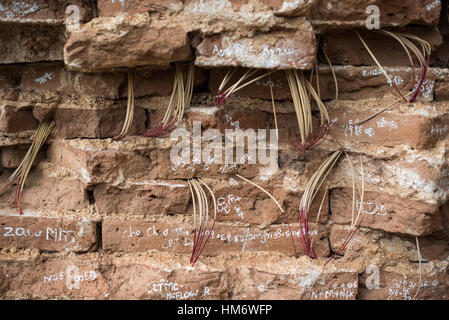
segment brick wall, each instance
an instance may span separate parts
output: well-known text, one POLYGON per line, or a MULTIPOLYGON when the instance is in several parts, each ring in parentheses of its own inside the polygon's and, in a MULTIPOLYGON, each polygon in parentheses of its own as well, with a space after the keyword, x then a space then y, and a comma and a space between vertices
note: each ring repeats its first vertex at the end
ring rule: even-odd
POLYGON ((380 1, 348 0, 269 1, 265 0, 162 0, 88 1, 0 0, 0 153, 1 181, 5 181, 24 158, 40 121, 54 119, 55 127, 34 163, 22 195, 23 216, 15 211, 13 185, 0 195, 0 299, 422 299, 449 299, 449 37, 447 0, 380 1), (170 160, 170 150, 175 144, 169 137, 143 138, 140 134, 164 114, 172 91, 176 63, 195 60, 194 98, 179 126, 191 131, 194 121, 200 121, 203 129, 214 128, 223 133, 237 123, 241 129, 274 129, 274 118, 268 79, 257 81, 228 98, 221 108, 214 106, 217 90, 229 67, 238 67, 237 76, 249 68, 277 70, 271 75, 279 128, 279 171, 267 175, 260 164, 241 164, 229 168, 218 164, 175 167, 170 160), (343 156, 311 205, 309 229, 318 259, 309 258, 301 249, 298 207, 308 181, 325 158, 337 148, 343 148, 354 162, 363 159, 365 189, 362 226, 338 259, 325 264, 351 232, 352 183, 350 162, 343 156), (309 74, 317 58, 320 93, 332 120, 329 134, 321 144, 301 155, 288 144, 300 134, 284 69, 300 69, 309 74), (381 28, 414 34, 429 42, 432 50, 428 71, 415 103, 400 103, 361 125, 354 124, 397 100, 396 95, 353 31, 356 27, 401 90, 405 92, 416 84, 406 53, 396 41, 365 29, 367 5, 379 6, 381 28), (187 180, 199 176, 211 187, 219 203, 215 229, 198 263, 193 267, 188 263, 193 246, 193 204, 187 180), (127 138, 112 139, 120 133, 126 114, 128 68, 135 72, 135 116, 127 138), (266 189, 278 200, 290 222, 299 257, 294 257, 289 230, 279 209, 266 193, 235 177, 236 172, 266 189), (332 70, 322 57, 315 57, 318 45, 327 52, 339 85, 339 100, 336 104, 332 70), (66 25, 66 6, 74 4, 80 25, 66 25), (369 285, 378 269, 379 286, 369 285), (420 243, 421 269, 416 244, 416 236, 420 243))

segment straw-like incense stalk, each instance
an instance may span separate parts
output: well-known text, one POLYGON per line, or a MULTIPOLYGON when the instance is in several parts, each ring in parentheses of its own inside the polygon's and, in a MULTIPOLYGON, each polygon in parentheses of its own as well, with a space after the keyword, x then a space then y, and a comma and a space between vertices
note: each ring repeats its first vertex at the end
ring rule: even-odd
POLYGON ((256 75, 259 69, 247 70, 240 79, 230 86, 225 90, 226 85, 236 72, 237 68, 235 68, 228 71, 222 81, 218 89, 216 104, 217 107, 220 108, 222 104, 231 94, 236 92, 253 83, 269 75, 275 71, 269 71, 250 80, 249 80, 252 76, 256 75))
POLYGON ((302 246, 305 253, 306 254, 313 258, 317 257, 310 238, 309 229, 309 213, 311 205, 318 191, 320 190, 321 186, 337 162, 343 151, 337 149, 329 158, 325 160, 312 176, 309 181, 302 196, 299 208, 300 237, 302 246))
POLYGON ((128 90, 127 109, 125 121, 123 126, 121 132, 115 139, 121 139, 127 135, 133 121, 134 111, 134 72, 130 70, 128 72, 128 90))
POLYGON ((40 123, 35 135, 34 139, 28 151, 20 164, 17 168, 7 180, 0 187, 0 194, 2 193, 11 185, 18 179, 15 195, 15 205, 18 213, 22 215, 23 211, 21 207, 21 202, 23 190, 25 182, 39 151, 44 144, 51 132, 54 127, 55 123, 54 121, 46 121, 40 123))
POLYGON ((194 63, 190 62, 189 68, 186 80, 184 84, 184 78, 181 64, 176 63, 174 86, 166 112, 163 118, 157 126, 146 129, 143 135, 147 137, 157 137, 168 133, 176 127, 182 119, 186 109, 190 104, 193 95, 194 79, 194 63))
POLYGON ((205 247, 214 229, 217 211, 216 199, 214 194, 207 184, 205 184, 202 180, 197 178, 188 180, 190 190, 192 197, 194 216, 194 242, 190 262, 194 266, 205 247), (206 193, 203 188, 203 186, 207 189, 213 200, 214 212, 212 225, 207 233, 207 227, 209 220, 209 202, 206 193), (208 234, 206 238, 206 233, 208 234))

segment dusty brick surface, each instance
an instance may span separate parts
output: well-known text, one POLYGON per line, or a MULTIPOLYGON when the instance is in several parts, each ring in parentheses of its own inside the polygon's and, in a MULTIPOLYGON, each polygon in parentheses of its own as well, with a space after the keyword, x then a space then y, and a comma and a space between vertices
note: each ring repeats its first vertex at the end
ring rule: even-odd
POLYGON ((317 0, 312 13, 312 20, 317 27, 326 28, 352 27, 355 25, 364 25, 367 17, 366 8, 370 5, 376 5, 379 9, 381 26, 398 25, 403 26, 409 24, 436 25, 439 21, 439 17, 441 9, 441 2, 428 0, 418 0, 406 3, 396 0, 385 3, 381 1, 353 0, 344 2, 331 0, 317 0))
MULTIPOLYGON (((89 205, 87 192, 84 188, 83 184, 79 180, 63 171, 61 172, 54 168, 48 167, 48 164, 42 164, 31 172, 28 178, 24 189, 21 203, 25 211, 28 210, 37 211, 42 210, 73 211, 86 209, 89 205)), ((1 206, 5 208, 15 208, 15 203, 14 198, 16 190, 15 186, 10 186, 0 197, 1 206)), ((11 172, 2 176, 3 182, 11 172)))
POLYGON ((0 15, 0 19, 10 21, 27 24, 37 24, 42 23, 57 24, 63 22, 66 16, 65 12, 68 5, 76 5, 80 11, 80 20, 85 21, 92 18, 94 9, 91 2, 87 0, 62 1, 58 0, 26 0, 18 2, 3 0, 0 2, 1 8, 0 15))
POLYGON ((146 65, 166 66, 169 62, 188 60, 192 56, 187 35, 180 26, 151 27, 149 18, 144 15, 135 15, 129 17, 120 17, 115 19, 107 18, 97 18, 81 27, 76 32, 72 32, 64 47, 64 60, 67 67, 74 70, 86 70, 97 71, 120 67, 146 65), (111 54, 105 57, 105 48, 111 54), (137 50, 134 46, 142 46, 137 50), (115 50, 110 47, 116 46, 115 50))

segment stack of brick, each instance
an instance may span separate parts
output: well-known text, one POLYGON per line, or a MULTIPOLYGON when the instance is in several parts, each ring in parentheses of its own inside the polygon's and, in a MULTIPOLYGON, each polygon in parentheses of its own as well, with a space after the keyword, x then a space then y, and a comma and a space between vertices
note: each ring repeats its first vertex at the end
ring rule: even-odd
POLYGON ((449 299, 449 34, 446 1, 434 0, 392 1, 284 0, 169 0, 88 1, 0 0, 0 132, 1 182, 7 179, 24 157, 40 121, 52 119, 57 123, 34 165, 25 186, 22 199, 23 215, 15 213, 13 186, 0 196, 0 298, 5 299, 29 298, 62 299, 449 299), (168 136, 157 139, 142 137, 141 133, 163 115, 169 102, 175 75, 174 62, 195 61, 194 100, 178 126, 192 131, 194 121, 200 121, 203 129, 271 129, 275 125, 268 79, 257 81, 228 98, 220 109, 214 105, 219 84, 230 67, 265 69, 274 70, 271 76, 279 129, 279 170, 271 173, 258 163, 229 165, 205 164, 175 166, 170 160, 170 149, 176 144, 168 136), (332 70, 324 59, 318 61, 320 93, 332 119, 329 135, 323 142, 302 156, 288 144, 300 134, 284 69, 310 70, 314 66, 318 45, 327 52, 338 80, 339 98, 336 102, 332 70), (350 161, 343 156, 311 205, 310 232, 318 259, 309 258, 301 249, 298 207, 309 178, 328 155, 342 147, 355 162, 363 161, 365 191, 361 227, 338 260, 325 264, 351 232, 352 184, 350 161), (365 28, 367 5, 379 7, 381 27, 418 35, 433 46, 428 73, 415 103, 400 103, 365 123, 356 123, 396 100, 396 95, 353 31, 357 27, 400 90, 406 91, 417 84, 403 48, 397 43, 365 28), (217 223, 201 258, 193 268, 188 264, 193 245, 193 207, 187 179, 200 176, 212 188, 218 203, 217 223), (128 136, 120 140, 112 139, 120 133, 126 114, 128 68, 135 71, 135 117, 128 136), (292 228, 291 235, 281 212, 268 195, 236 177, 237 173, 264 187, 278 200, 292 228), (299 257, 295 259, 290 236, 296 241, 299 257), (415 240, 419 239, 421 260, 415 240))

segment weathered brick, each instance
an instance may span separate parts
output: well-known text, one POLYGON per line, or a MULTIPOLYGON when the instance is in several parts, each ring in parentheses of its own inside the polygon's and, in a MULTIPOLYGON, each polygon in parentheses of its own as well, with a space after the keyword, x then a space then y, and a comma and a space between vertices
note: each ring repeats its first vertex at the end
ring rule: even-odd
MULTIPOLYGON (((405 96, 411 89, 416 90, 419 82, 419 78, 418 71, 415 72, 415 79, 413 79, 413 73, 411 67, 384 67, 391 81, 386 80, 384 75, 379 68, 370 66, 361 67, 357 66, 338 66, 332 66, 337 78, 339 94, 338 98, 341 100, 356 100, 374 98, 381 99, 390 94, 400 97, 393 87, 392 82, 405 96)), ((438 80, 438 74, 445 69, 433 68, 428 68, 426 77, 422 84, 416 100, 425 103, 430 102, 434 100, 435 87, 438 80)), ((334 79, 329 65, 321 65, 319 70, 320 95, 322 100, 334 99, 335 95, 335 88, 334 79)))
POLYGON ((175 144, 164 139, 159 140, 142 137, 130 137, 122 141, 81 140, 65 141, 58 141, 49 146, 48 155, 50 159, 65 167, 82 172, 85 183, 92 184, 103 182, 120 183, 129 178, 137 182, 164 179, 171 180, 192 178, 196 176, 204 176, 219 178, 238 172, 246 177, 253 177, 260 172, 261 164, 248 164, 246 160, 244 164, 212 164, 206 165, 206 159, 200 164, 193 164, 175 165, 170 159, 170 150, 175 144))
MULTIPOLYGON (((0 163, 3 168, 14 169, 18 167, 22 161, 31 145, 20 145, 20 144, 13 147, 4 147, 0 149, 0 163)), ((33 167, 41 160, 45 157, 45 151, 41 150, 36 157, 33 167)))
MULTIPOLYGON (((236 92, 235 95, 240 97, 241 96, 264 99, 271 99, 269 76, 267 76, 259 80, 236 92)), ((288 83, 283 69, 270 74, 271 80, 271 85, 273 89, 273 95, 276 100, 280 100, 291 99, 291 95, 288 83)), ((209 89, 213 94, 216 94, 222 81, 229 69, 219 68, 214 68, 210 70, 209 89)), ((232 83, 237 81, 248 70, 243 68, 239 68, 228 83, 228 87, 232 83)), ((252 79, 263 74, 263 69, 250 79, 252 79)))
POLYGON ((0 122, 0 131, 3 133, 16 133, 18 132, 37 129, 38 125, 38 121, 33 117, 32 108, 19 108, 6 104, 1 106, 0 107, 1 111, 0 122))
MULTIPOLYGON (((332 65, 337 79, 339 96, 339 100, 359 100, 362 95, 364 99, 373 98, 383 98, 387 93, 398 95, 392 86, 385 78, 381 70, 375 67, 369 66, 364 67, 356 66, 346 66, 332 65)), ((440 96, 437 100, 444 100, 444 93, 445 83, 439 74, 444 74, 447 69, 433 68, 428 68, 427 75, 417 97, 417 101, 433 101, 435 92, 440 96)), ((414 80, 411 68, 407 67, 384 67, 391 80, 403 94, 407 94, 408 90, 417 87, 419 80, 417 73, 414 80)), ((235 93, 236 97, 246 97, 271 100, 270 85, 269 77, 265 77, 251 84, 235 93)), ((319 64, 319 74, 320 96, 323 101, 335 98, 335 84, 331 69, 328 65, 319 64)), ((273 95, 275 100, 291 100, 291 92, 284 72, 280 70, 271 74, 271 83, 273 90, 273 95)), ((216 69, 210 70, 209 90, 215 95, 228 69, 216 69)), ((243 75, 246 69, 236 71, 231 81, 236 81, 243 75)), ((315 78, 312 83, 316 89, 315 78)), ((309 72, 306 72, 306 78, 309 78, 309 72)), ((263 75, 260 71, 256 76, 263 75)))
POLYGON ((401 108, 394 107, 367 121, 360 124, 357 123, 367 118, 376 112, 375 108, 380 105, 371 101, 367 101, 363 107, 360 107, 360 102, 352 102, 346 101, 328 108, 329 115, 332 120, 332 126, 329 131, 329 136, 333 138, 337 141, 350 141, 353 143, 367 143, 387 147, 393 147, 399 145, 407 145, 413 148, 428 148, 434 146, 436 142, 443 139, 447 134, 447 132, 440 132, 439 128, 444 127, 445 123, 449 120, 449 110, 443 111, 441 117, 429 117, 426 113, 422 114, 417 114, 417 109, 429 109, 428 105, 416 105, 412 108, 402 107, 402 103, 397 105, 401 108))
MULTIPOLYGON (((127 98, 127 71, 87 73, 66 70, 61 62, 53 63, 38 63, 6 65, 0 67, 0 95, 6 100, 14 100, 22 102, 39 103, 55 103, 55 101, 64 101, 63 97, 70 97, 71 101, 82 100, 78 102, 83 105, 82 96, 110 99, 127 98)), ((148 96, 170 96, 172 91, 175 72, 175 66, 165 70, 156 70, 141 67, 135 70, 134 91, 135 97, 148 96)), ((196 68, 194 88, 197 90, 206 86, 208 75, 204 69, 196 68)), ((183 65, 184 76, 187 74, 188 64, 183 65)))
POLYGON ((196 65, 204 67, 225 67, 234 66, 251 68, 272 69, 311 69, 316 45, 316 41, 310 25, 305 22, 302 27, 296 31, 273 31, 268 33, 255 35, 251 38, 231 35, 215 36, 205 38, 197 48, 196 53, 196 65))
POLYGON ((19 216, 15 214, 5 214, 3 211, 0 215, 1 236, 0 239, 0 248, 35 248, 47 251, 61 251, 68 250, 78 252, 84 252, 94 249, 97 243, 97 231, 96 224, 90 221, 71 219, 48 218, 32 216, 19 216))
MULTIPOLYGON (((126 101, 106 101, 102 107, 91 109, 81 109, 77 106, 72 104, 54 106, 38 105, 33 108, 33 114, 36 119, 43 121, 51 119, 55 121, 55 126, 51 134, 51 138, 56 139, 87 138, 111 138, 116 136, 121 132, 126 115, 126 101)), ((129 131, 129 135, 142 133, 144 130, 146 117, 144 109, 136 107, 134 111, 134 118, 129 131)))
POLYGON ((108 297, 111 299, 146 299, 169 300, 197 300, 206 299, 211 300, 228 298, 228 277, 226 272, 209 267, 205 270, 194 269, 184 266, 174 268, 165 267, 154 264, 145 265, 143 264, 112 265, 111 271, 106 274, 111 277, 108 297))
POLYGON ((439 22, 441 7, 441 2, 438 0, 414 0, 406 3, 402 1, 394 0, 386 2, 379 0, 372 1, 364 0, 338 1, 336 0, 317 0, 312 12, 312 21, 316 29, 345 28, 351 28, 355 26, 361 26, 365 27, 365 23, 369 15, 365 12, 369 5, 374 5, 379 8, 380 20, 380 24, 382 28, 389 26, 404 26, 410 24, 435 25, 439 22))
POLYGON ((0 64, 6 64, 43 61, 55 61, 62 60, 64 41, 64 26, 44 26, 36 25, 30 26, 13 24, 11 25, 0 23, 0 43, 8 44, 1 47, 0 52, 0 64))
MULTIPOLYGON (((32 169, 28 177, 23 190, 23 194, 21 204, 25 213, 46 210, 70 211, 86 209, 89 205, 87 193, 83 185, 79 180, 72 176, 64 170, 60 171, 54 168, 48 163, 40 163, 37 167, 32 169)), ((15 208, 14 201, 14 197, 16 189, 14 184, 8 188, 6 192, 2 194, 0 198, 1 206, 5 208, 15 208)), ((5 181, 7 177, 11 174, 11 170, 3 173, 2 181, 5 181)))
POLYGON ((447 262, 443 262, 436 266, 428 266, 424 262, 421 283, 417 264, 413 265, 414 270, 398 268, 388 268, 379 271, 380 281, 379 288, 368 289, 366 285, 367 274, 361 274, 358 299, 365 300, 432 300, 434 299, 445 300, 449 299, 447 288, 449 284, 449 277, 446 271, 447 266, 447 262))
MULTIPOLYGON (((323 35, 323 46, 332 64, 353 65, 362 65, 373 66, 377 65, 353 30, 339 33, 335 32, 323 35)), ((371 31, 359 33, 382 66, 409 66, 410 62, 407 54, 401 45, 398 41, 388 36, 371 31)), ((429 42, 433 51, 437 50, 443 43, 443 39, 438 29, 428 28, 409 28, 401 31, 406 33, 415 35, 429 42)), ((415 60, 415 66, 420 67, 415 60)), ((419 49, 419 44, 415 43, 419 49)), ((417 70, 418 75, 420 70, 417 70)))
POLYGON ((233 299, 249 299, 253 300, 262 299, 277 300, 281 299, 316 300, 355 300, 358 292, 358 283, 357 272, 349 270, 343 271, 330 271, 318 266, 303 265, 300 263, 290 262, 288 271, 281 270, 271 271, 269 263, 267 267, 251 266, 240 266, 242 276, 241 281, 234 289, 234 295, 233 299))
POLYGON ((66 8, 70 5, 74 5, 78 7, 79 11, 79 17, 80 21, 85 21, 92 18, 94 9, 91 1, 87 0, 26 0, 18 1, 2 0, 0 3, 0 19, 10 22, 24 23, 28 24, 32 23, 39 24, 45 23, 52 24, 62 23, 65 19, 66 13, 65 14, 66 8))
MULTIPOLYGON (((192 252, 193 244, 193 223, 191 219, 181 222, 179 218, 172 221, 147 222, 135 220, 131 221, 125 221, 115 218, 108 218, 103 221, 102 228, 102 242, 104 250, 132 252, 151 250, 165 251, 176 254, 188 254, 192 252)), ((244 252, 267 251, 286 254, 290 256, 294 255, 291 235, 287 225, 271 225, 265 228, 237 226, 220 223, 216 223, 209 240, 203 252, 205 256, 244 252)), ((317 224, 310 224, 310 230, 311 238, 314 244, 314 248, 318 256, 325 257, 329 255, 329 246, 325 229, 317 224)), ((299 254, 303 253, 300 243, 299 224, 291 224, 291 229, 297 252, 299 254)), ((209 236, 209 230, 205 236, 209 236)))
MULTIPOLYGON (((164 180, 160 181, 152 180, 153 181, 134 182, 126 181, 120 185, 99 184, 95 187, 94 192, 97 208, 101 214, 110 215, 154 215, 170 213, 183 214, 192 214, 193 210, 191 202, 191 196, 186 182, 177 180, 164 180)), ((286 217, 291 222, 296 222, 298 218, 298 207, 302 194, 302 190, 295 191, 286 189, 282 186, 271 187, 263 182, 262 186, 269 190, 278 201, 285 211, 285 217, 281 212, 275 203, 264 193, 246 182, 234 181, 231 185, 226 181, 220 181, 208 180, 207 182, 212 189, 217 200, 218 221, 235 221, 265 225, 275 222, 285 222, 286 217)), ((323 192, 319 192, 310 208, 310 216, 311 222, 315 222, 323 196, 323 192)), ((321 210, 319 222, 326 222, 328 217, 328 206, 325 200, 321 210)))
MULTIPOLYGON (((356 147, 346 142, 345 147, 357 153, 366 153, 361 158, 357 155, 351 156, 352 162, 359 173, 355 172, 356 178, 360 182, 360 159, 363 163, 365 190, 387 194, 402 200, 411 200, 410 207, 414 201, 418 203, 424 202, 423 206, 419 205, 420 209, 425 209, 420 214, 419 223, 423 222, 428 230, 433 229, 436 215, 432 214, 437 211, 440 203, 444 203, 449 195, 444 176, 447 169, 446 160, 447 162, 446 140, 441 140, 436 147, 428 150, 417 150, 401 147, 391 149, 368 146, 364 147, 360 145, 356 147), (429 215, 424 215, 428 211, 429 215)), ((352 170, 348 159, 344 157, 337 163, 337 168, 329 177, 331 188, 341 188, 350 189, 352 185, 352 170)), ((329 138, 318 147, 324 148, 327 143, 333 143, 329 138)), ((349 195, 352 200, 352 188, 349 195)))
POLYGON ((95 256, 80 255, 76 256, 54 257, 46 257, 42 255, 36 258, 22 259, 16 261, 12 260, 0 260, 1 275, 5 277, 5 292, 6 297, 15 297, 19 296, 27 298, 42 299, 56 298, 85 299, 104 299, 108 289, 108 280, 103 277, 101 271, 99 262, 95 260, 95 256))
POLYGON ((438 229, 435 233, 435 237, 438 239, 449 241, 449 202, 447 202, 440 207, 441 223, 438 229))
MULTIPOLYGON (((410 199, 406 199, 393 195, 371 191, 365 191, 363 205, 363 219, 361 226, 393 232, 416 235, 428 235, 436 230, 441 220, 438 205, 424 202, 425 201, 415 201, 410 199)), ((331 219, 336 223, 343 224, 350 223, 351 219, 352 205, 352 190, 348 188, 345 189, 340 188, 331 190, 330 203, 332 215, 331 219)), ((360 200, 357 204, 358 209, 360 205, 360 200)))
POLYGON ((154 181, 148 181, 138 182, 134 185, 128 186, 118 186, 103 184, 96 186, 94 190, 94 194, 96 201, 96 206, 100 214, 110 215, 119 214, 146 215, 151 215, 167 213, 176 213, 180 214, 185 213, 190 198, 190 194, 186 183, 179 183, 180 181, 167 182, 169 181, 159 182, 154 181))
POLYGON ((159 12, 163 13, 171 6, 179 6, 183 4, 179 1, 172 0, 171 1, 157 0, 148 0, 144 1, 138 0, 122 1, 124 2, 116 1, 117 2, 106 0, 98 0, 97 4, 99 12, 99 16, 113 16, 126 14, 130 15, 135 14, 143 14, 148 13, 159 12))
POLYGON ((19 296, 27 298, 42 299, 56 298, 75 299, 164 299, 172 300, 201 299, 223 299, 228 297, 228 274, 223 270, 210 266, 200 269, 192 269, 189 265, 181 266, 170 259, 161 261, 159 257, 147 257, 144 261, 138 258, 133 261, 129 257, 117 258, 92 254, 60 257, 54 256, 42 256, 34 259, 10 260, 0 260, 0 276, 3 294, 1 298, 8 298, 19 296))
MULTIPOLYGON (((37 129, 39 121, 55 120, 55 126, 51 134, 51 138, 69 139, 74 138, 104 138, 117 136, 121 132, 126 114, 126 100, 113 101, 109 100, 99 100, 88 98, 83 99, 73 102, 68 96, 65 100, 51 103, 38 103, 33 106, 27 103, 22 107, 20 103, 7 103, 2 107, 4 111, 0 117, 0 131, 7 133, 20 133, 24 131, 33 130, 37 129), (78 103, 82 104, 81 108, 78 103)), ((135 107, 133 121, 128 134, 140 134, 144 131, 146 119, 146 113, 141 107, 135 107)))
POLYGON ((66 67, 73 70, 86 71, 100 71, 109 70, 120 67, 134 67, 144 65, 165 66, 172 62, 189 60, 191 56, 191 51, 187 34, 181 26, 172 24, 168 26, 153 25, 151 19, 148 15, 131 15, 133 16, 102 17, 94 19, 90 22, 80 26, 80 28, 70 33, 64 47, 64 59, 66 67))

